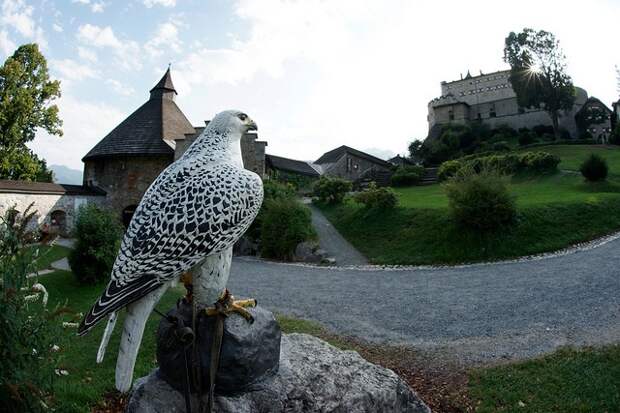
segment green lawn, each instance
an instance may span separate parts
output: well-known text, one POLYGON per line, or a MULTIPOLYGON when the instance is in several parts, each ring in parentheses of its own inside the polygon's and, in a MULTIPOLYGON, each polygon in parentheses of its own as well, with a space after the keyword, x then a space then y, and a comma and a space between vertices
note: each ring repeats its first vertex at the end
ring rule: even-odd
MULTIPOLYGON (((610 412, 620 411, 620 346, 613 346, 598 350, 562 350, 544 358, 491 368, 471 371, 468 392, 471 399, 477 402, 479 412, 610 412), (526 405, 520 406, 519 401, 526 405)), ((114 373, 116 356, 122 323, 121 319, 111 340, 106 358, 102 364, 96 365, 95 358, 104 325, 97 326, 87 337, 75 337, 75 330, 67 329, 60 343, 62 357, 59 367, 67 370, 69 375, 56 378, 55 411, 70 413, 75 412, 85 413, 101 403, 105 394, 114 390, 114 373)), ((101 292, 103 285, 87 286, 78 283, 70 272, 58 271, 39 278, 50 294, 50 304, 67 305, 75 311, 85 312, 101 292)), ((343 349, 357 350, 373 359, 374 347, 339 337, 314 322, 278 315, 278 321, 284 333, 300 332, 318 336, 343 349)), ((155 331, 160 318, 154 312, 148 322, 134 373, 134 379, 146 375, 156 366, 155 355, 155 331)), ((160 311, 165 311, 174 305, 176 299, 184 293, 181 287, 168 292, 157 306, 160 311)), ((381 351, 378 362, 398 366, 402 352, 396 347, 394 351, 381 351)))
POLYGON ((545 357, 515 364, 470 372, 469 391, 471 399, 479 403, 476 411, 481 413, 502 412, 536 413, 541 412, 549 413, 612 412, 620 412, 620 344, 600 349, 585 349, 581 350, 565 349, 545 357))
POLYGON ((520 149, 519 152, 532 151, 542 151, 554 154, 561 158, 561 162, 558 168, 566 170, 579 171, 580 164, 592 153, 598 154, 607 160, 610 171, 610 175, 620 176, 620 147, 612 145, 549 145, 531 148, 520 149))
MULTIPOLYGON (((542 178, 519 179, 515 178, 509 181, 510 190, 517 198, 517 206, 524 207, 553 203, 594 202, 617 197, 620 192, 620 184, 614 180, 607 182, 593 184, 585 182, 581 175, 568 172, 542 178)), ((399 205, 408 208, 421 208, 434 209, 447 208, 448 200, 441 185, 430 185, 428 186, 414 186, 406 188, 395 188, 399 198, 399 205)))
POLYGON ((67 256, 70 250, 67 248, 62 246, 56 245, 48 246, 50 245, 34 245, 27 248, 34 254, 38 250, 37 258, 35 262, 35 266, 37 270, 46 269, 50 267, 51 263, 67 256))

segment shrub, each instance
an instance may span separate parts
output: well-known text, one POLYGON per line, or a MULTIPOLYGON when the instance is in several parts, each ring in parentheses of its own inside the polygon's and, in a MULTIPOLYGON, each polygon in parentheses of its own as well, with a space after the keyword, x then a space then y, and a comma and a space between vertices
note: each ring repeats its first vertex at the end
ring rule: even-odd
POLYGON ((615 145, 620 145, 620 121, 615 127, 609 138, 609 143, 615 145))
POLYGON ((451 177, 455 176, 458 171, 463 167, 464 163, 458 160, 452 160, 444 162, 440 165, 438 171, 438 181, 444 181, 451 177))
POLYGON ((9 209, 4 217, 0 217, 0 327, 0 405, 0 410, 8 412, 36 412, 53 411, 53 399, 54 369, 58 360, 57 353, 53 348, 60 336, 60 321, 55 320, 61 311, 57 308, 50 312, 45 306, 44 287, 34 278, 28 278, 26 275, 36 270, 33 264, 38 254, 37 246, 26 248, 25 244, 32 239, 33 234, 24 231, 33 215, 18 215, 14 209, 9 209))
POLYGON ((397 168, 391 178, 391 184, 394 186, 409 186, 417 184, 420 181, 424 174, 424 168, 421 166, 408 166, 402 167, 402 166, 397 168))
POLYGON ((352 185, 349 181, 342 179, 323 176, 315 183, 314 190, 314 194, 318 199, 321 202, 328 204, 336 204, 341 203, 347 193, 351 191, 352 185))
POLYGON ((449 201, 449 209, 453 218, 458 224, 470 229, 481 231, 493 231, 513 222, 516 216, 515 198, 509 194, 503 178, 494 173, 485 171, 477 173, 469 169, 459 173, 446 184, 445 188, 449 201))
POLYGON ((354 199, 358 202, 364 204, 366 208, 370 209, 381 210, 391 209, 395 207, 398 201, 396 195, 393 190, 384 187, 378 188, 373 181, 364 191, 355 194, 354 199))
POLYGON ((501 152, 505 151, 509 151, 511 148, 507 141, 499 141, 494 143, 493 142, 492 149, 495 151, 501 152))
POLYGON ((600 156, 595 154, 591 154, 581 165, 580 170, 583 176, 589 181, 593 182, 598 181, 602 181, 606 179, 608 172, 608 168, 606 160, 600 156))
POLYGON ((261 237, 261 228, 266 206, 269 200, 295 199, 295 191, 293 185, 273 180, 263 180, 264 199, 261 208, 257 216, 246 233, 249 238, 255 242, 259 241, 261 237))
POLYGON ((558 156, 545 152, 526 152, 520 155, 520 161, 521 165, 519 169, 524 172, 529 173, 535 173, 539 174, 550 173, 557 171, 557 167, 561 160, 558 156))
POLYGON ((291 198, 284 198, 282 199, 273 199, 265 201, 265 208, 262 220, 260 235, 261 255, 265 257, 284 260, 288 260, 292 259, 297 245, 301 242, 308 240, 316 236, 311 223, 311 213, 308 207, 296 200, 291 198))
POLYGON ((535 143, 537 139, 536 135, 532 132, 528 131, 524 131, 519 133, 518 141, 520 146, 530 145, 531 144, 535 143))
POLYGON ((110 274, 114 261, 120 246, 120 242, 123 231, 121 224, 110 211, 102 209, 94 205, 90 204, 79 209, 75 226, 76 245, 69 255, 69 263, 73 272, 79 281, 85 283, 94 283, 108 278, 110 274))

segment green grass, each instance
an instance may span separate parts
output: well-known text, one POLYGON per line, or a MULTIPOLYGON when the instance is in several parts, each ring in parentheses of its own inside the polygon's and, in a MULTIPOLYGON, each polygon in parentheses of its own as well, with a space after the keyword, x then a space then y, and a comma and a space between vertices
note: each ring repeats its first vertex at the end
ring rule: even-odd
POLYGON ((620 147, 611 145, 550 145, 537 147, 521 149, 520 152, 531 151, 542 151, 554 154, 562 158, 558 168, 565 170, 579 171, 581 163, 592 153, 599 155, 606 159, 608 163, 610 175, 620 176, 620 147))
MULTIPOLYGON (((74 329, 63 330, 62 340, 58 344, 61 348, 61 360, 58 367, 65 369, 69 372, 68 376, 57 377, 55 386, 56 411, 67 413, 90 412, 92 407, 101 402, 106 393, 114 390, 114 377, 116 357, 124 316, 122 312, 108 347, 108 352, 102 364, 95 364, 95 358, 105 323, 101 323, 85 337, 77 337, 74 329)), ((52 308, 56 305, 67 306, 74 312, 85 313, 100 295, 106 284, 90 285, 79 284, 71 272, 57 271, 43 276, 39 280, 47 288, 50 298, 49 304, 52 308)), ((153 312, 148 321, 134 371, 134 378, 145 376, 156 366, 155 352, 156 350, 155 333, 161 317, 153 312)), ((328 333, 323 327, 314 322, 277 315, 277 319, 283 332, 288 333, 294 332, 311 334, 325 339, 332 344, 343 349, 350 349, 346 341, 328 333)), ((177 299, 185 294, 181 287, 167 291, 157 307, 161 312, 165 312, 175 305, 177 299)), ((66 256, 69 250, 65 248, 57 249, 53 246, 54 258, 58 259, 66 256)))
POLYGON ((46 269, 50 267, 51 263, 63 258, 67 256, 70 250, 70 249, 62 246, 56 245, 48 246, 50 245, 34 245, 27 248, 34 253, 38 249, 38 258, 34 262, 35 268, 38 270, 46 269))
POLYGON ((475 401, 479 401, 477 412, 513 412, 526 413, 549 412, 570 412, 574 413, 587 412, 620 412, 620 346, 616 345, 600 349, 586 349, 582 350, 564 349, 542 358, 514 364, 470 372, 469 391, 470 397, 475 401))
POLYGON ((512 258, 556 250, 610 233, 620 228, 620 186, 614 182, 587 184, 576 174, 559 174, 538 179, 512 180, 510 191, 517 196, 518 221, 513 227, 491 234, 483 234, 458 228, 451 220, 447 207, 448 201, 440 185, 398 189, 400 207, 391 211, 376 213, 366 211, 358 204, 350 200, 337 207, 321 207, 328 218, 345 237, 375 264, 453 264, 512 258))

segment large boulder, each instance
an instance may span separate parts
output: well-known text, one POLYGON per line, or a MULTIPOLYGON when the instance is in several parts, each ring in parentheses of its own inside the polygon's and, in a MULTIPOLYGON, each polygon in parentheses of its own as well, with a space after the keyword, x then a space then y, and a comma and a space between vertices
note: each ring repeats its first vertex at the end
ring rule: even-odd
MULTIPOLYGON (((431 413, 429 409, 409 386, 392 371, 365 361, 357 352, 340 350, 317 338, 303 334, 282 335, 281 345, 280 368, 276 374, 266 378, 252 391, 230 396, 216 396, 214 412, 225 413, 276 412, 298 413, 307 412, 326 412, 359 413, 368 412, 431 413)), ((148 376, 137 380, 130 398, 126 413, 152 413, 185 412, 184 396, 174 389, 161 378, 157 369, 148 376)), ((193 411, 197 411, 198 400, 192 396, 193 411)))

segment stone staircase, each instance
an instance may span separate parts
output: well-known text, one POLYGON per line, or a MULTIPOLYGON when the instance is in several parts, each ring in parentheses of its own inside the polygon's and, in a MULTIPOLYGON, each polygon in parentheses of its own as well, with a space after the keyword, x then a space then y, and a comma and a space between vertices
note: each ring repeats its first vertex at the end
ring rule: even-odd
POLYGON ((419 184, 420 185, 429 185, 434 184, 438 182, 438 168, 436 167, 434 168, 425 168, 424 174, 419 184))

